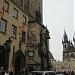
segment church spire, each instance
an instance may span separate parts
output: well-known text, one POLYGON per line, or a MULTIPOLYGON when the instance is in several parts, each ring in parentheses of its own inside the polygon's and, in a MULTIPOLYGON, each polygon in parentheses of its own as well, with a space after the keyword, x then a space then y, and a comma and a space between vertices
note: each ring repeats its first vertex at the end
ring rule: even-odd
POLYGON ((75 33, 74 31, 73 39, 74 43, 74 48, 75 46, 75 33))
POLYGON ((68 37, 65 30, 64 29, 63 41, 63 43, 68 43, 68 37))

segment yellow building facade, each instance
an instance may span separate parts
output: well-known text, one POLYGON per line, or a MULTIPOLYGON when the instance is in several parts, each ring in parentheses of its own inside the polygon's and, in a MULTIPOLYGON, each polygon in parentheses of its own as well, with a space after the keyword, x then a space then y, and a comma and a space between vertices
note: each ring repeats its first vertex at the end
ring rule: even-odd
POLYGON ((47 28, 42 24, 42 0, 38 0, 38 2, 28 0, 0 0, 0 10, 3 10, 1 11, 0 12, 0 18, 1 16, 0 23, 0 69, 2 66, 4 70, 9 70, 9 71, 11 70, 15 73, 13 74, 18 74, 18 73, 23 71, 40 70, 45 70, 45 69, 49 70, 49 59, 48 55, 49 47, 49 41, 50 37, 49 36, 49 32, 47 28), (33 8, 33 10, 30 9, 34 6, 37 8, 33 8), (34 5, 33 5, 29 3, 33 3, 34 2, 34 5), (35 5, 35 3, 36 3, 38 4, 35 5), (36 12, 33 11, 37 10, 36 11, 36 12))
MULTIPOLYGON (((5 59, 5 60, 9 60, 8 63, 9 64, 8 67, 6 63, 6 65, 0 65, 5 67, 4 68, 6 71, 8 69, 9 70, 13 69, 11 70, 15 71, 17 70, 13 68, 15 67, 16 69, 15 64, 19 64, 17 65, 23 69, 18 69, 20 70, 25 69, 24 64, 25 58, 24 57, 26 48, 27 38, 28 24, 29 18, 27 14, 26 12, 25 14, 25 12, 22 8, 15 4, 15 2, 11 0, 12 1, 6 0, 4 2, 4 14, 2 19, 1 17, 0 23, 1 21, 0 25, 1 23, 0 30, 0 45, 3 45, 5 42, 6 44, 6 42, 9 38, 10 37, 12 41, 11 48, 10 52, 9 50, 6 51, 9 51, 8 54, 9 59, 6 58, 7 57, 7 53, 5 56, 6 56, 5 59), (20 60, 20 64, 15 62, 18 60, 19 61, 20 60), (19 59, 20 57, 21 59, 19 59)), ((3 5, 3 0, 0 0, 0 9, 2 9, 3 5)), ((2 64, 2 61, 1 62, 2 64)))

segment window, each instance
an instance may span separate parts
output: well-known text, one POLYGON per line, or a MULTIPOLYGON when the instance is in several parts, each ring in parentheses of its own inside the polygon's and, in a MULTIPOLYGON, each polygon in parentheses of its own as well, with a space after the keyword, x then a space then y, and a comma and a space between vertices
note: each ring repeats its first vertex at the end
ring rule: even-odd
POLYGON ((0 32, 1 32, 5 33, 6 31, 6 27, 7 21, 4 19, 2 19, 0 25, 0 32))
POLYGON ((13 16, 18 19, 18 10, 14 8, 13 16))
POLYGON ((70 56, 70 57, 74 58, 74 54, 72 52, 70 56))
POLYGON ((12 29, 11 34, 12 37, 16 38, 17 28, 15 25, 12 25, 12 29))
POLYGON ((29 57, 33 57, 34 55, 34 51, 29 51, 28 54, 29 57))
POLYGON ((26 18, 23 14, 23 22, 26 26, 26 18))
POLYGON ((24 42, 25 44, 26 40, 25 42, 26 36, 26 32, 23 31, 22 34, 22 42, 24 42))
POLYGON ((5 0, 4 10, 8 12, 9 10, 9 3, 6 1, 5 0))

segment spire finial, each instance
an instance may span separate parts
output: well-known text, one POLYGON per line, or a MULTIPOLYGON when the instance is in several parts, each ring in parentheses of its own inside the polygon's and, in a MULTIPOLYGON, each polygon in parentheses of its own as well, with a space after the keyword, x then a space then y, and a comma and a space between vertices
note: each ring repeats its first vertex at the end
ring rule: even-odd
POLYGON ((63 37, 64 43, 68 43, 68 37, 64 28, 64 36, 63 37))
POLYGON ((64 34, 66 34, 66 31, 64 26, 64 34))
POLYGON ((47 29, 47 25, 46 23, 46 27, 47 29))
POLYGON ((74 49, 75 47, 75 30, 74 32, 73 38, 74 44, 74 49))
POLYGON ((73 38, 74 44, 75 42, 75 30, 74 33, 73 38))

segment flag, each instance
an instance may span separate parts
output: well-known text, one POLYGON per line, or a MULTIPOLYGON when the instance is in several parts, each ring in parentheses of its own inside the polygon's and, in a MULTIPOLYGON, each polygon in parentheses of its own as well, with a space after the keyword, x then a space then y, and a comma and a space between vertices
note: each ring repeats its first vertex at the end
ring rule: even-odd
POLYGON ((3 5, 1 9, 0 21, 3 17, 4 13, 4 0, 3 1, 3 5))
POLYGON ((22 26, 18 27, 22 29, 20 30, 23 32, 25 32, 24 27, 24 23, 22 23, 22 26))
POLYGON ((1 14, 0 19, 2 19, 4 14, 4 5, 1 10, 1 14))
POLYGON ((24 30, 24 23, 22 23, 22 32, 26 32, 24 30))

